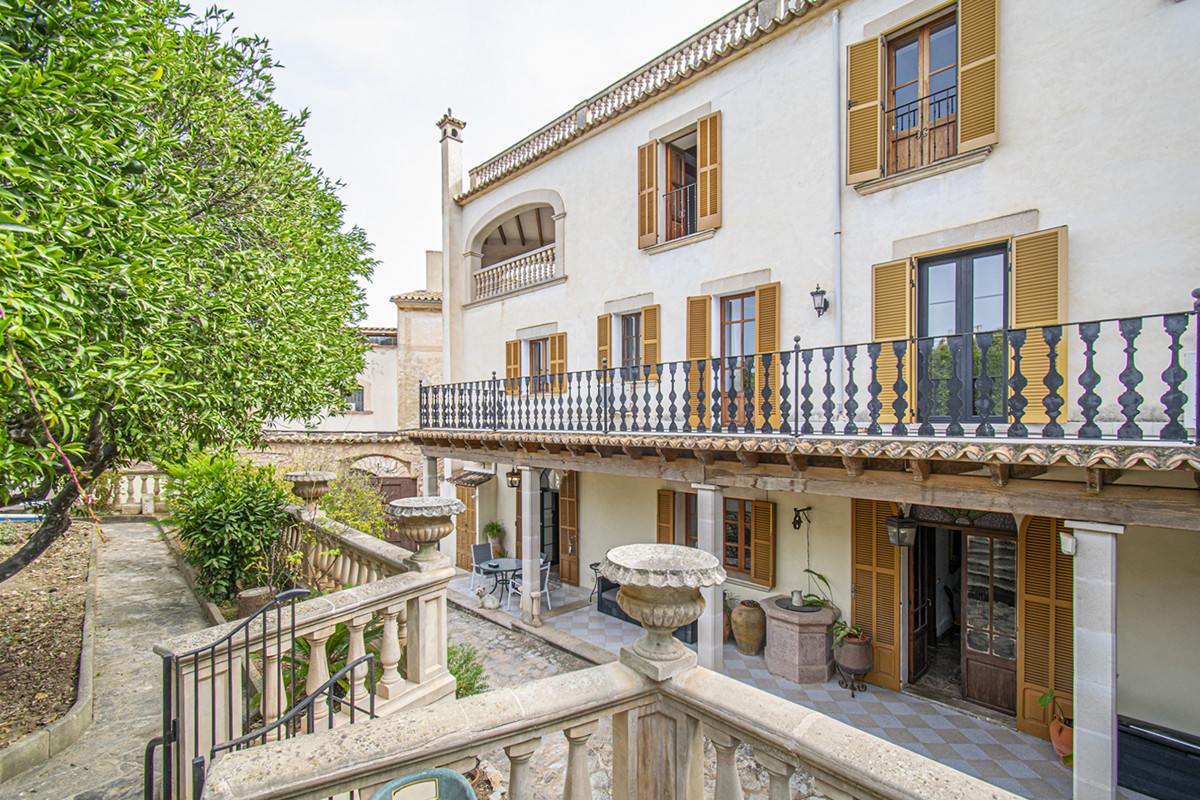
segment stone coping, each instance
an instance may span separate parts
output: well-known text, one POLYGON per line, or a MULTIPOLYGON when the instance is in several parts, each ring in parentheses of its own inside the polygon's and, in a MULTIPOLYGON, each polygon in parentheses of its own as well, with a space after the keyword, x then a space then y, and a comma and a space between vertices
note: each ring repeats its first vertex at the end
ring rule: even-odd
POLYGON ((412 555, 411 551, 357 530, 325 517, 308 520, 302 518, 303 509, 296 505, 290 505, 285 508, 286 513, 302 526, 338 539, 348 547, 372 559, 394 567, 399 571, 409 571, 404 559, 412 555))
POLYGON ((95 671, 94 667, 96 612, 97 558, 99 537, 97 532, 93 532, 89 556, 88 581, 86 592, 76 700, 63 716, 0 751, 0 784, 39 766, 77 742, 93 721, 95 671))

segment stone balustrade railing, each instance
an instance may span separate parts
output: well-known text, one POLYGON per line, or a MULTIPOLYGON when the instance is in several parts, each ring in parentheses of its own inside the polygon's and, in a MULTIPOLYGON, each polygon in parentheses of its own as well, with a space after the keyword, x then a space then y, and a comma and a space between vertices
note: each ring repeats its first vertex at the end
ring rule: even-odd
POLYGON ((734 758, 738 744, 747 743, 771 777, 771 798, 791 797, 786 785, 794 769, 807 770, 827 797, 849 798, 1016 800, 1016 796, 825 716, 703 668, 694 667, 659 684, 622 663, 613 663, 449 702, 299 740, 275 743, 224 757, 214 765, 205 788, 205 800, 310 800, 356 791, 355 797, 368 797, 382 782, 435 765, 462 769, 482 753, 503 748, 510 762, 508 797, 514 800, 532 800, 530 759, 547 738, 562 731, 568 742, 564 798, 592 798, 586 751, 600 720, 612 720, 611 756, 600 761, 611 768, 613 798, 743 797, 734 758), (716 751, 715 777, 706 788, 702 739, 712 740, 716 751))
MULTIPOLYGON (((174 765, 176 797, 189 797, 193 758, 209 759, 211 748, 276 722, 301 692, 312 695, 331 677, 326 645, 341 624, 348 630, 348 664, 366 654, 366 630, 378 627, 379 644, 372 691, 366 666, 353 670, 351 691, 360 710, 371 703, 377 716, 429 704, 453 696, 456 682, 447 669, 446 588, 455 571, 448 565, 396 574, 268 612, 248 625, 230 623, 172 639, 153 648, 162 657, 169 690, 165 693, 164 728, 176 727, 164 761, 174 765), (308 669, 300 687, 288 684, 296 654, 308 669), (250 683, 251 672, 262 673, 261 691, 250 683)), ((352 721, 345 705, 333 714, 322 696, 314 702, 314 731, 291 727, 275 736, 309 733, 352 721)), ((396 558, 356 559, 349 555, 338 563, 359 565, 359 577, 392 569, 396 558)), ((349 537, 343 532, 339 540, 348 554, 374 553, 374 549, 349 537)))
POLYGON ((310 521, 305 520, 299 506, 292 506, 287 510, 293 521, 281 531, 281 543, 285 549, 300 556, 297 570, 302 581, 310 587, 324 591, 335 591, 372 582, 408 571, 404 560, 412 556, 412 552, 326 518, 310 521))
POLYGON ((110 500, 111 505, 116 513, 124 515, 151 515, 167 509, 166 494, 165 490, 168 477, 165 473, 152 469, 134 469, 121 472, 118 476, 116 488, 110 500))
POLYGON ((778 25, 804 15, 811 6, 819 5, 824 0, 750 0, 695 35, 574 108, 483 164, 469 170, 470 188, 461 199, 522 168, 596 126, 612 120, 643 101, 677 84, 694 73, 705 69, 778 25))
POLYGON ((480 270, 475 275, 475 299, 480 300, 494 297, 551 280, 557 277, 555 243, 530 251, 480 270))

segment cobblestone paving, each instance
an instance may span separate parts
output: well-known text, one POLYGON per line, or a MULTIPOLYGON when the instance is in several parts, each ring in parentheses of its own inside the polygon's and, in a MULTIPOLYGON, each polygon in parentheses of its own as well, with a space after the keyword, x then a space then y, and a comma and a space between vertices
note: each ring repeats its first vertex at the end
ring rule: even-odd
POLYGON ((160 734, 161 661, 151 650, 155 643, 208 625, 155 526, 142 523, 114 523, 103 526, 107 541, 98 546, 97 567, 94 722, 78 742, 43 765, 0 785, 0 796, 7 798, 39 798, 43 800, 134 800, 142 797, 142 754, 147 741, 160 734))

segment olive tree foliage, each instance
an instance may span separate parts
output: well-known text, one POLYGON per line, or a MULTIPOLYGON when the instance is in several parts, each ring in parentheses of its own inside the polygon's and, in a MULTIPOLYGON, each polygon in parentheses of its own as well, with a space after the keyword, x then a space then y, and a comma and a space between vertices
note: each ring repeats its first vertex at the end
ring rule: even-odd
POLYGON ((362 347, 350 325, 362 316, 363 296, 355 278, 371 273, 370 247, 361 229, 344 230, 337 185, 312 166, 302 131, 305 115, 292 116, 272 101, 271 54, 264 39, 238 36, 230 15, 214 9, 196 17, 175 0, 0 0, 0 388, 0 503, 44 502, 45 521, 18 552, 0 565, 0 581, 8 578, 46 549, 69 525, 68 509, 106 469, 133 461, 178 461, 197 449, 253 445, 269 418, 312 419, 340 405, 362 367, 362 347))

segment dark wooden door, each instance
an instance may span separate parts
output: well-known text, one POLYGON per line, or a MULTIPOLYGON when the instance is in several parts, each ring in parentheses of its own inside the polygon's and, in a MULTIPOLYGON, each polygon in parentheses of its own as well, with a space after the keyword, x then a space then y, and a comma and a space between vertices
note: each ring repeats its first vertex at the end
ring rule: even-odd
MULTIPOLYGON (((418 495, 416 479, 407 477, 393 477, 371 476, 370 481, 382 496, 382 501, 385 505, 394 500, 418 495)), ((388 515, 387 520, 386 541, 406 549, 416 551, 416 544, 400 533, 400 519, 388 515)))
POLYGON ((963 698, 1012 715, 1016 710, 1017 642, 1017 540, 1011 536, 979 531, 966 532, 965 567, 963 571, 962 690, 963 698))
POLYGON ((909 576, 908 589, 909 669, 908 682, 916 682, 930 667, 930 649, 936 636, 936 531, 932 528, 920 527, 915 545, 909 549, 909 576))

